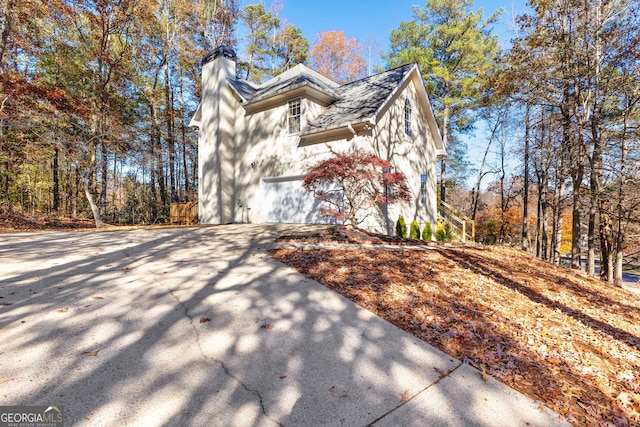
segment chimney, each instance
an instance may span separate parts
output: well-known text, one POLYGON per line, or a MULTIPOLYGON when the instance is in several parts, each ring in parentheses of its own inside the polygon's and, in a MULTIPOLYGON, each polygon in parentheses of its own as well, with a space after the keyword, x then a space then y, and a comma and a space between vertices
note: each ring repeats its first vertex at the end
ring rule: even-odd
POLYGON ((228 87, 228 80, 236 80, 236 54, 232 48, 223 45, 218 47, 202 59, 202 90, 200 136, 198 147, 199 181, 199 212, 200 222, 204 224, 219 224, 233 221, 233 212, 235 200, 233 199, 234 185, 234 170, 235 110, 233 94, 228 87))
POLYGON ((235 52, 232 48, 225 45, 219 46, 210 53, 203 57, 201 64, 202 64, 202 76, 204 82, 208 74, 212 73, 212 68, 216 68, 219 73, 224 75, 216 76, 225 78, 236 79, 236 65, 237 57, 235 52))

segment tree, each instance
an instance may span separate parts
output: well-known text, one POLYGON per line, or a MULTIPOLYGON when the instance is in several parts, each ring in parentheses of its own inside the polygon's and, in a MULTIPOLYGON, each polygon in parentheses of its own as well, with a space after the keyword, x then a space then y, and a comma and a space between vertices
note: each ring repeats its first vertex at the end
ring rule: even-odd
POLYGON ((283 28, 280 20, 277 16, 277 6, 275 11, 267 11, 261 3, 246 5, 240 13, 240 19, 247 31, 247 45, 245 49, 246 60, 239 65, 245 72, 245 78, 260 82, 280 74, 298 64, 306 62, 309 44, 300 29, 289 23, 283 28))
POLYGON ((322 74, 341 84, 347 83, 365 77, 366 73, 366 65, 364 60, 361 55, 362 47, 356 38, 347 38, 343 31, 329 31, 318 33, 314 44, 309 53, 309 59, 313 67, 322 74))
POLYGON ((304 178, 303 186, 307 191, 312 192, 317 199, 325 205, 320 209, 323 216, 342 221, 347 221, 350 226, 355 228, 364 221, 384 204, 410 200, 410 193, 404 175, 399 172, 393 172, 390 162, 371 153, 361 152, 356 152, 348 154, 343 154, 321 161, 309 169, 304 178))
MULTIPOLYGON (((437 116, 445 145, 450 153, 456 153, 459 159, 462 154, 456 146, 455 134, 469 131, 474 121, 472 113, 483 94, 487 80, 495 70, 499 53, 497 38, 491 35, 491 26, 496 20, 501 11, 496 12, 487 19, 483 21, 483 11, 472 12, 473 0, 427 0, 425 8, 414 6, 414 20, 401 23, 400 27, 392 31, 390 41, 391 48, 387 55, 389 68, 412 62, 418 62, 428 91, 433 96, 437 116)), ((446 186, 447 182, 446 165, 449 158, 445 156, 441 158, 440 196, 442 200, 446 200, 446 186)))
POLYGON ((275 34, 276 30, 280 25, 280 20, 270 12, 266 11, 262 3, 246 5, 240 13, 240 19, 244 25, 248 30, 246 52, 248 56, 246 64, 246 79, 252 79, 256 81, 262 81, 265 75, 269 70, 269 65, 267 59, 274 50, 273 46, 275 43, 275 34))
POLYGON ((233 45, 237 42, 234 36, 234 31, 239 11, 239 0, 193 0, 194 12, 192 15, 194 31, 192 30, 195 39, 208 51, 212 50, 223 44, 229 45, 233 45))
POLYGON ((280 73, 289 69, 298 64, 306 63, 309 50, 309 42, 302 34, 301 29, 291 24, 287 24, 281 31, 277 38, 276 55, 279 60, 279 64, 276 72, 280 73))

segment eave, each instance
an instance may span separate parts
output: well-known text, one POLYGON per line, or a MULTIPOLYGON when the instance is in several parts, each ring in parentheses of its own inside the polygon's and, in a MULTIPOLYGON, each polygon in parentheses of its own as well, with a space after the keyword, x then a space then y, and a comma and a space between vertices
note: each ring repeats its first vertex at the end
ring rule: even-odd
POLYGON ((337 94, 330 94, 306 82, 295 85, 289 86, 284 90, 271 94, 266 97, 255 97, 243 105, 247 113, 250 114, 265 110, 275 105, 279 105, 284 103, 291 99, 301 97, 312 98, 319 104, 324 107, 329 105, 339 99, 337 94))
POLYGON ((348 139, 360 133, 368 131, 373 125, 371 121, 364 121, 356 123, 352 123, 338 127, 320 130, 315 132, 300 134, 300 141, 299 146, 311 145, 332 140, 343 139, 348 139))

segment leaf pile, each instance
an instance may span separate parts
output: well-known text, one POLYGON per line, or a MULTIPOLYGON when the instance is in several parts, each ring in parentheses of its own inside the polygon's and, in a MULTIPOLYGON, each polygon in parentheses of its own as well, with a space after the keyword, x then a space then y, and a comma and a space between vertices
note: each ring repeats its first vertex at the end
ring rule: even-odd
POLYGON ((271 251, 271 255, 432 345, 541 402, 562 415, 574 425, 640 425, 640 297, 570 270, 554 266, 515 249, 496 247, 435 247, 429 251, 342 249, 282 248, 271 251))

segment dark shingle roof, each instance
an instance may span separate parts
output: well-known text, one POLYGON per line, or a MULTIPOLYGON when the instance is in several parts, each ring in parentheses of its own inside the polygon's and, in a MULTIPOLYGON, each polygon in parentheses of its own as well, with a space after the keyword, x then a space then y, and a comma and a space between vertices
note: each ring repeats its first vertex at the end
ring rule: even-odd
POLYGON ((229 83, 232 85, 236 92, 238 92, 245 102, 246 101, 250 100, 254 95, 258 89, 253 84, 245 80, 235 79, 236 80, 228 79, 229 83))
POLYGON ((415 64, 408 64, 403 66, 372 76, 341 86, 337 89, 340 99, 332 104, 318 117, 309 123, 302 131, 303 135, 346 126, 350 124, 361 123, 373 118, 375 114, 412 69, 415 64))
MULTIPOLYGON (((324 93, 336 99, 340 96, 335 92, 339 85, 315 71, 303 65, 297 65, 297 66, 262 84, 254 88, 255 90, 250 98, 246 98, 250 103, 260 101, 305 85, 311 86, 324 93)), ((246 84, 249 82, 239 80, 236 82, 243 82, 246 84)))
POLYGON ((304 86, 311 86, 335 99, 319 116, 306 125, 300 134, 305 135, 345 127, 351 124, 362 123, 372 119, 385 102, 404 80, 416 64, 408 64, 403 66, 347 84, 341 86, 317 72, 303 65, 299 65, 272 79, 260 85, 256 85, 242 79, 229 79, 229 83, 247 104, 252 104, 295 89, 304 86))

